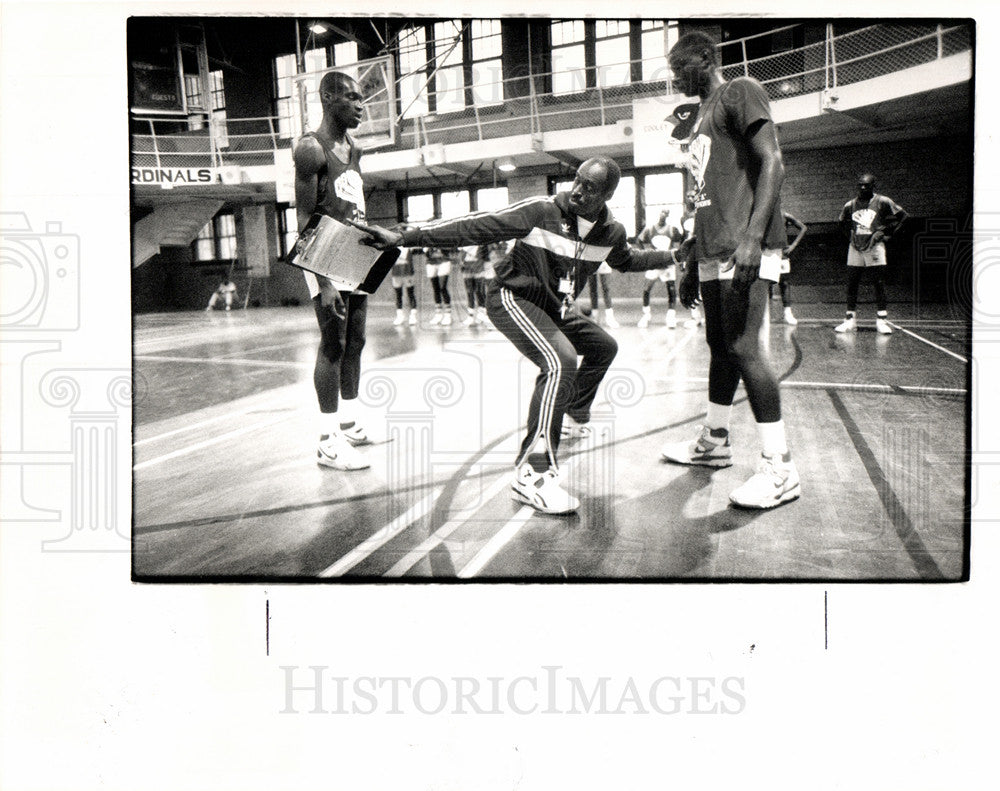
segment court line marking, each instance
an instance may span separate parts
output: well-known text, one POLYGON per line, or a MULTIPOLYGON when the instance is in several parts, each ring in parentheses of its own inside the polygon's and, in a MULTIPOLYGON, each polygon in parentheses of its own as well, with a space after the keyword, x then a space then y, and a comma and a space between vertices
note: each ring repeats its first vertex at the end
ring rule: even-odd
POLYGON ((259 353, 259 352, 296 347, 304 346, 301 340, 294 341, 266 346, 250 348, 227 354, 220 355, 214 359, 219 360, 223 360, 231 358, 236 354, 259 353))
MULTIPOLYGON (((458 529, 473 519, 475 512, 463 518, 449 520, 413 549, 406 554, 382 576, 389 577, 400 577, 406 574, 411 568, 445 540, 458 529)), ((504 489, 509 486, 508 476, 505 474, 484 490, 481 495, 481 504, 485 505, 504 489)))
POLYGON ((142 469, 176 458, 180 457, 259 429, 271 426, 283 421, 290 419, 293 415, 283 415, 277 418, 260 423, 253 424, 225 433, 146 461, 133 465, 133 472, 142 469))
MULTIPOLYGON (((909 385, 898 385, 837 382, 787 381, 779 382, 780 389, 826 389, 883 392, 902 392, 933 395, 967 395, 967 388, 951 388, 909 385)), ((703 384, 708 382, 707 377, 690 377, 667 379, 660 377, 657 381, 662 384, 681 383, 703 384)), ((651 396, 670 395, 671 391, 650 393, 651 396)))
POLYGON ((266 411, 276 408, 280 408, 281 404, 286 403, 287 399, 251 406, 236 412, 229 412, 172 430, 136 441, 132 443, 133 447, 152 442, 181 433, 194 430, 225 420, 232 420, 253 412, 266 411))
POLYGON ((523 506, 508 523, 490 539, 463 568, 459 570, 456 576, 461 579, 469 578, 475 575, 480 571, 498 554, 500 550, 514 538, 528 520, 536 513, 535 509, 529 506, 523 506))
POLYGON ((176 362, 187 363, 245 365, 286 368, 309 369, 314 368, 314 363, 286 361, 270 361, 247 359, 229 359, 149 355, 135 355, 134 360, 158 362, 176 362))
POLYGON ((318 576, 324 578, 339 576, 347 572, 408 527, 414 522, 426 515, 433 507, 434 502, 444 488, 439 487, 426 496, 416 504, 370 536, 335 562, 320 572, 318 576))
POLYGON ((969 362, 967 358, 933 342, 893 322, 886 322, 891 326, 924 343, 943 352, 960 361, 967 364, 969 362))

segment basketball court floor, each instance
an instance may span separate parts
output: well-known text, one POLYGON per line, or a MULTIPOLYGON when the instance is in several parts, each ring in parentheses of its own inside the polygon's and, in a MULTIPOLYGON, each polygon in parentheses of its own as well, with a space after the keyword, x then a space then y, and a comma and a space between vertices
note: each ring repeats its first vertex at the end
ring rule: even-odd
POLYGON ((644 581, 948 581, 967 576, 966 471, 968 376, 968 325, 946 306, 891 306, 892 336, 875 334, 871 306, 861 305, 859 332, 842 336, 831 329, 841 318, 842 305, 797 305, 798 327, 772 322, 767 334, 774 366, 781 379, 784 416, 803 486, 801 499, 767 512, 731 508, 727 495, 752 473, 760 447, 742 387, 733 414, 734 466, 715 470, 660 462, 662 443, 693 438, 704 415, 708 359, 702 328, 668 330, 661 319, 647 329, 636 329, 639 305, 616 305, 620 353, 595 402, 591 439, 563 443, 559 457, 569 489, 582 499, 579 512, 569 516, 542 515, 510 499, 509 482, 536 370, 495 330, 427 325, 394 327, 392 305, 370 305, 360 399, 378 443, 363 449, 372 467, 360 472, 339 472, 316 465, 316 405, 311 376, 319 333, 310 307, 138 315, 134 321, 134 577, 142 581, 644 581))

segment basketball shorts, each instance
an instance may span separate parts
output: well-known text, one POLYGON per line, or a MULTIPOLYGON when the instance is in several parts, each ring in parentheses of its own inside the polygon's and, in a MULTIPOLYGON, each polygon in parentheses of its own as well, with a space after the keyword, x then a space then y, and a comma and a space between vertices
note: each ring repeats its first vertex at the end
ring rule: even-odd
POLYGON ((409 288, 414 285, 414 280, 412 274, 399 276, 393 274, 391 277, 392 288, 397 289, 405 287, 409 288))
MULTIPOLYGON (((716 280, 733 280, 735 273, 735 265, 723 272, 723 267, 732 263, 730 259, 707 259, 699 261, 699 281, 704 282, 716 280)), ((763 251, 758 275, 759 279, 774 282, 778 282, 781 273, 782 257, 780 249, 768 249, 763 251)))
POLYGON ((426 266, 426 274, 428 278, 447 276, 451 273, 451 260, 445 260, 438 263, 428 263, 426 266))
POLYGON ((659 279, 662 283, 673 282, 676 280, 676 269, 674 265, 663 269, 651 270, 646 270, 644 274, 646 280, 653 281, 659 279))
POLYGON ((602 274, 600 275, 608 274, 612 273, 613 270, 607 262, 602 262, 598 269, 596 270, 596 274, 602 274))
POLYGON ((849 246, 848 251, 847 266, 852 267, 861 267, 886 266, 885 244, 881 242, 864 251, 860 251, 855 248, 853 244, 849 246))

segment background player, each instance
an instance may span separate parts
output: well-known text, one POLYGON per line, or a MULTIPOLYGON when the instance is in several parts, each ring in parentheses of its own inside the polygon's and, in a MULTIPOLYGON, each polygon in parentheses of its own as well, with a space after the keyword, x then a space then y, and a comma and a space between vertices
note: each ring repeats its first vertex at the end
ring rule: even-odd
POLYGON ((230 278, 226 278, 213 293, 205 310, 209 311, 213 310, 220 298, 224 301, 224 307, 225 311, 230 311, 237 294, 237 288, 230 278))
POLYGON ((485 266, 488 255, 488 249, 486 245, 480 245, 467 250, 461 265, 467 301, 466 308, 467 315, 463 323, 464 327, 481 324, 485 317, 485 266))
MULTIPOLYGON (((792 242, 782 250, 781 274, 778 284, 783 310, 783 322, 790 326, 796 326, 798 322, 791 309, 791 303, 790 286, 788 282, 791 269, 791 255, 798 246, 807 231, 807 226, 788 212, 784 212, 784 218, 786 234, 790 228, 796 228, 796 235, 792 242)), ((773 294, 773 285, 771 289, 773 294)))
MULTIPOLYGON (((666 327, 676 328, 676 301, 675 268, 671 266, 661 270, 648 270, 645 274, 645 283, 642 296, 642 314, 637 324, 638 328, 647 328, 651 320, 651 312, 650 299, 653 288, 658 280, 666 285, 668 296, 668 309, 666 317, 666 327)), ((681 237, 683 232, 676 226, 668 222, 669 214, 668 210, 663 210, 655 222, 643 229, 637 238, 637 242, 644 249, 670 249, 681 237)))
MULTIPOLYGON (((314 384, 320 409, 320 437, 316 461, 321 465, 343 470, 363 469, 371 465, 354 447, 369 443, 368 434, 355 422, 360 373, 360 359, 365 340, 367 297, 362 293, 341 292, 326 278, 304 271, 319 326, 321 339, 314 369, 314 384)), ((358 126, 362 119, 362 95, 356 80, 342 73, 329 71, 322 79, 319 90, 323 111, 323 119, 318 129, 301 136, 294 150, 296 208, 299 230, 304 228, 313 213, 324 214, 341 221, 364 219, 364 197, 360 166, 361 150, 347 131, 358 126)))
POLYGON ((889 198, 875 192, 875 177, 869 172, 859 177, 857 184, 858 196, 845 204, 840 219, 841 225, 850 238, 848 250, 847 309, 845 321, 834 329, 839 333, 856 331, 856 312, 858 292, 862 276, 866 270, 871 271, 875 289, 877 306, 876 331, 882 334, 891 334, 892 330, 887 321, 887 299, 884 277, 886 262, 885 242, 897 231, 908 216, 906 212, 889 198))
POLYGON ((399 326, 407 321, 403 306, 403 291, 405 287, 410 308, 408 324, 413 327, 418 321, 417 303, 415 295, 414 282, 415 267, 420 265, 425 259, 424 251, 420 248, 408 248, 394 265, 391 274, 392 286, 395 292, 396 306, 396 316, 393 322, 394 326, 399 326))
POLYGON ((516 240, 506 258, 495 266, 496 275, 487 292, 487 312, 495 327, 540 369, 529 409, 527 431, 516 460, 512 491, 515 498, 545 513, 568 513, 579 507, 579 500, 563 488, 556 458, 565 415, 572 434, 585 427, 600 383, 617 353, 617 342, 597 324, 576 312, 575 300, 589 278, 605 260, 617 271, 639 271, 666 266, 673 258, 670 252, 634 251, 628 246, 625 228, 611 217, 606 206, 620 179, 619 165, 607 157, 596 157, 581 163, 571 190, 551 197, 532 197, 493 214, 473 214, 462 218, 434 223, 401 234, 378 227, 367 228, 377 246, 489 243, 510 239, 516 240))
POLYGON ((608 328, 615 329, 620 327, 613 313, 613 301, 607 276, 613 271, 607 263, 602 263, 595 273, 588 280, 588 286, 592 315, 596 317, 598 309, 598 283, 605 303, 604 323, 608 328))
POLYGON ((744 77, 725 82, 719 70, 715 42, 702 32, 683 35, 668 54, 675 90, 701 98, 701 107, 688 144, 689 166, 695 185, 695 229, 697 266, 687 267, 680 288, 682 303, 689 305, 697 299, 699 281, 710 351, 709 392, 706 425, 695 442, 667 444, 662 450, 664 460, 721 467, 731 465, 729 426, 732 403, 742 377, 764 449, 755 475, 729 495, 732 502, 743 507, 770 508, 800 496, 799 476, 787 447, 778 386, 761 339, 768 308, 768 283, 779 279, 781 251, 788 244, 779 200, 784 168, 766 93, 757 81, 744 77))
POLYGON ((448 289, 448 281, 452 266, 451 249, 446 250, 439 247, 429 247, 426 251, 427 260, 426 269, 426 275, 432 286, 435 305, 435 312, 429 324, 434 325, 449 326, 452 322, 450 293, 448 289))

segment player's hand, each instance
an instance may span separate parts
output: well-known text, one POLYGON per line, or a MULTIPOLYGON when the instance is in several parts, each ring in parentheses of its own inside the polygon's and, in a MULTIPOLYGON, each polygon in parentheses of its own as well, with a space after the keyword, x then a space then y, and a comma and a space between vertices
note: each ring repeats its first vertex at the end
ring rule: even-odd
POLYGON ((320 275, 316 275, 320 290, 321 305, 325 307, 330 307, 338 318, 345 320, 347 316, 347 308, 339 290, 331 280, 320 275))
POLYGON ((348 224, 368 234, 370 238, 360 240, 360 243, 368 245, 380 250, 385 250, 392 247, 399 247, 402 240, 402 235, 376 225, 368 225, 352 220, 345 220, 348 224))
POLYGON ((734 287, 745 289, 758 278, 762 254, 762 248, 759 240, 745 238, 739 244, 733 256, 731 263, 721 268, 723 272, 735 267, 733 282, 734 287))
POLYGON ((685 308, 690 309, 696 306, 699 301, 699 281, 697 265, 695 262, 690 262, 686 266, 678 287, 678 297, 681 303, 685 308))
POLYGON ((868 250, 874 247, 878 244, 885 241, 885 236, 884 232, 879 230, 874 232, 870 238, 868 246, 868 250))

